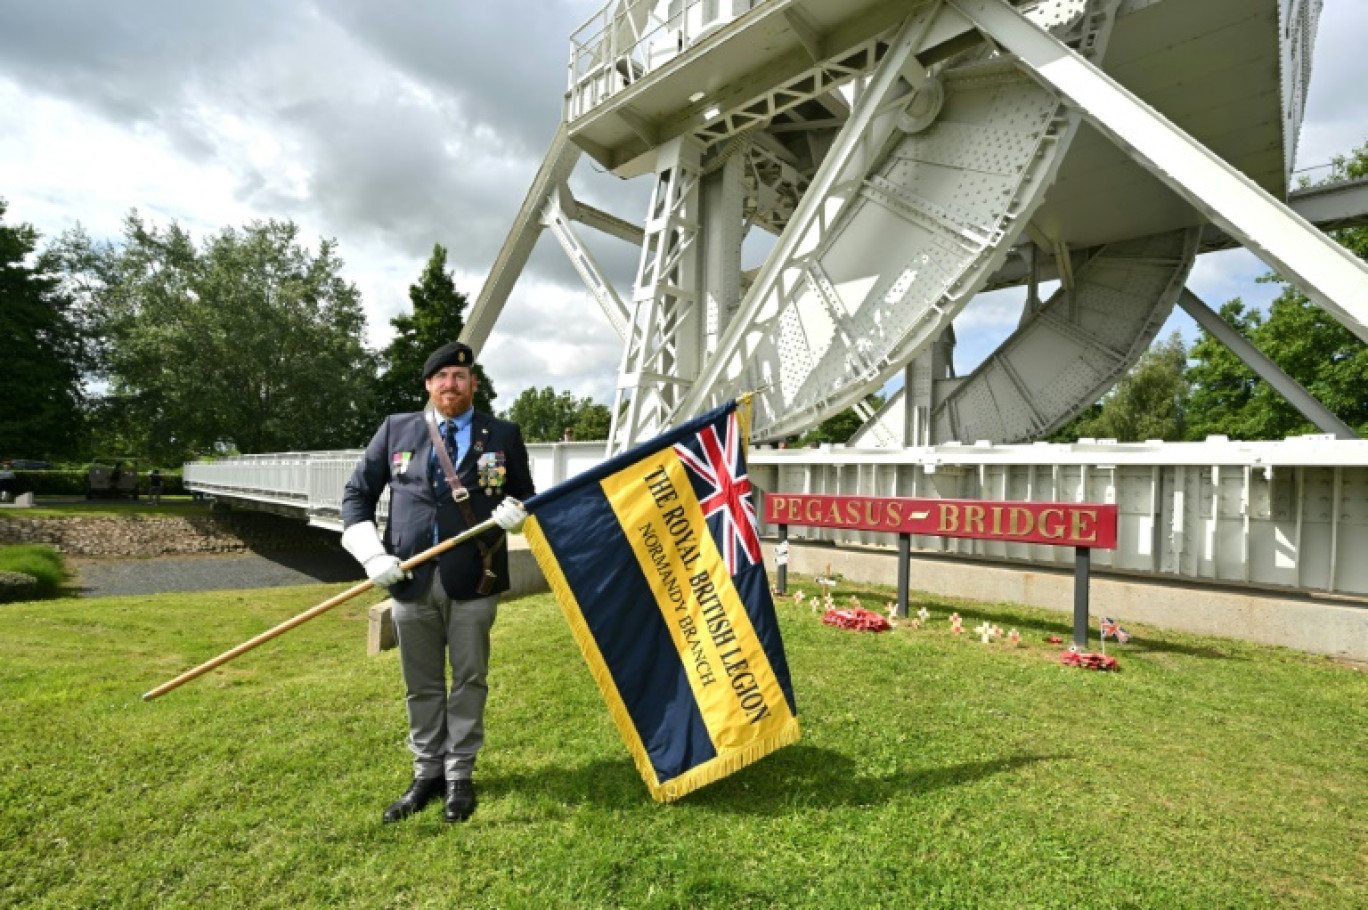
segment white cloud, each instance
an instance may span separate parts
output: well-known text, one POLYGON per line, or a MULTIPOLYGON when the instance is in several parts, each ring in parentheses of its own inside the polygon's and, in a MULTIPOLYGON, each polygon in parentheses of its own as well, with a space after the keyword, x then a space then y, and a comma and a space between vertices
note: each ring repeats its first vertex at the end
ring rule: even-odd
MULTIPOLYGON (((82 222, 95 236, 114 237, 133 207, 154 222, 177 220, 199 237, 227 226, 271 217, 294 219, 306 241, 336 236, 348 276, 364 292, 373 346, 389 339, 389 319, 408 306, 407 291, 436 242, 445 245, 460 288, 474 300, 520 205, 559 118, 570 35, 604 0, 509 0, 494 5, 421 0, 390 6, 361 0, 259 0, 203 4, 150 0, 51 0, 0 5, 0 195, 10 203, 7 222, 28 221, 49 237, 82 222)), ((505 406, 525 387, 548 385, 610 401, 621 345, 549 234, 543 238, 483 353, 505 406)), ((1357 45, 1368 30, 1368 3, 1329 0, 1323 15, 1299 156, 1302 167, 1323 162, 1368 140, 1362 88, 1368 80, 1368 58, 1357 45)), ((1236 295, 1253 304, 1276 291, 1252 282, 1267 269, 1246 253, 1204 257, 1193 274, 1193 287, 1214 307, 1236 295)), ((982 359, 1016 325, 1020 300, 988 295, 957 319, 960 372, 982 359)), ((620 182, 585 164, 572 179, 576 194, 600 208, 639 222, 651 181, 620 182)), ((630 245, 581 231, 618 290, 626 296, 638 254, 630 245)), ((758 237, 747 244, 747 264, 768 245, 758 237)))

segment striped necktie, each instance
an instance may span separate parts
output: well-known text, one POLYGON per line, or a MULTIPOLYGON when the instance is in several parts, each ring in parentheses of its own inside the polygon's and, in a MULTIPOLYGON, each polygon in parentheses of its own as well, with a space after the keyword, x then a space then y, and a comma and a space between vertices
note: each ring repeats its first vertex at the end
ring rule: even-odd
POLYGON ((460 461, 458 456, 459 450, 457 435, 457 427, 454 419, 446 421, 444 439, 448 454, 452 462, 453 467, 458 469, 460 461))

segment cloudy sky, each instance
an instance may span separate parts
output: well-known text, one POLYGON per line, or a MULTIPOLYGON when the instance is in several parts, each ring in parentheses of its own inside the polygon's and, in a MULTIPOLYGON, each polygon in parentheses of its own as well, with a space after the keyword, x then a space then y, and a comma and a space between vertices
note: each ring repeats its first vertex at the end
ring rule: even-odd
MULTIPOLYGON (((212 3, 175 0, 6 0, 0 3, 0 195, 10 203, 6 223, 29 222, 50 238, 80 223, 96 237, 116 237, 130 208, 159 225, 174 219, 199 236, 261 218, 294 219, 308 238, 335 237, 348 275, 364 292, 373 347, 389 339, 389 318, 407 308, 407 291, 436 242, 448 247, 459 287, 474 299, 559 121, 570 35, 602 5, 602 0, 389 0, 221 0, 212 3)), ((505 407, 528 385, 549 385, 608 401, 615 378, 620 345, 549 235, 544 237, 483 355, 505 407)), ((1318 166, 1368 140, 1368 61, 1360 42, 1368 30, 1368 2, 1326 0, 1297 167, 1318 166)), ((1256 303, 1270 294, 1251 280, 1266 270, 1256 259, 1238 251, 1204 258, 1190 285, 1213 305, 1237 295, 1256 303)), ((961 319, 957 365, 964 374, 1017 321, 1015 303, 977 305, 961 319)), ((585 161, 572 184, 578 197, 639 223, 648 181, 622 183, 598 174, 585 161)), ((594 247, 625 292, 635 259, 627 245, 608 238, 594 247)), ((1171 327, 1193 332, 1185 317, 1175 317, 1171 327)))

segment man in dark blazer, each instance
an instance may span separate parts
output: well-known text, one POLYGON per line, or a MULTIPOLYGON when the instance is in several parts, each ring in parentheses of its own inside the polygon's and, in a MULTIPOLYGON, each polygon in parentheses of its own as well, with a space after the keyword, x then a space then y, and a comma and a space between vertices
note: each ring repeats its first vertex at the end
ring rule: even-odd
POLYGON ((426 361, 422 377, 432 405, 422 412, 389 415, 379 428, 344 490, 342 544, 362 565, 375 586, 387 588, 394 602, 392 613, 405 686, 414 777, 407 791, 384 811, 383 820, 391 823, 418 812, 445 791, 445 819, 450 822, 467 820, 477 806, 472 774, 483 741, 490 631, 496 615, 498 595, 510 588, 505 531, 518 531, 526 515, 519 501, 535 493, 526 449, 517 425, 473 410, 476 381, 473 350, 457 341, 435 350, 426 361), (405 573, 399 563, 491 517, 498 526, 405 573), (377 503, 387 485, 391 493, 383 539, 374 524, 377 503), (448 689, 446 667, 448 657, 453 675, 448 689))

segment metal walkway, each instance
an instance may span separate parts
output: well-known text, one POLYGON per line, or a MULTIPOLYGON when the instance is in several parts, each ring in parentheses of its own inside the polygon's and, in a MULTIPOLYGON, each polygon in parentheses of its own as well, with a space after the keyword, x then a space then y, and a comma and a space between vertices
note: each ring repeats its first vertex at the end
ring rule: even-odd
MULTIPOLYGON (((1118 550, 1094 555, 1097 570, 1212 585, 1247 585, 1275 591, 1368 596, 1368 442, 1309 436, 1281 442, 1239 443, 1217 440, 1200 443, 982 445, 947 445, 894 451, 828 446, 817 449, 753 449, 750 461, 751 478, 762 491, 1003 500, 1108 502, 1120 506, 1120 544, 1118 550)), ((342 489, 361 451, 244 456, 185 465, 186 487, 233 504, 275 511, 338 530, 342 489)), ((1022 565, 1068 566, 1072 556, 1053 547, 922 537, 913 540, 915 550, 1022 565)), ((543 491, 599 462, 604 454, 603 442, 529 445, 536 484, 543 491)), ((837 544, 895 547, 892 535, 793 528, 792 537, 837 544)))

